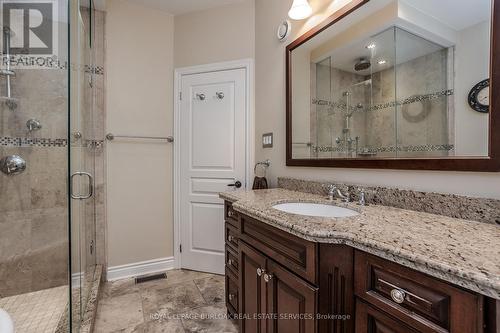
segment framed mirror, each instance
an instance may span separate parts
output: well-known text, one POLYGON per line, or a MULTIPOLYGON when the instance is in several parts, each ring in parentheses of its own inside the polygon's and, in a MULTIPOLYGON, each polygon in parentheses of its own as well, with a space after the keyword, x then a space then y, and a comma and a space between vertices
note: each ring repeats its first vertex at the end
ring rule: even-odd
POLYGON ((291 43, 286 49, 286 76, 287 166, 295 166, 474 171, 500 171, 500 95, 495 87, 500 84, 500 0, 352 0, 326 20, 291 43))

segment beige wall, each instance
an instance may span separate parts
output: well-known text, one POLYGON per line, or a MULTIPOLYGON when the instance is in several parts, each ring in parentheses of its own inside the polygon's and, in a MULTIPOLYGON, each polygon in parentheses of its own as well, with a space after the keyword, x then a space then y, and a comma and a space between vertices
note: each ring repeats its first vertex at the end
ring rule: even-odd
MULTIPOLYGON (((276 185, 276 176, 291 176, 310 179, 321 179, 378 185, 394 186, 420 190, 462 194, 480 197, 500 198, 500 173, 431 172, 380 170, 340 169, 285 167, 285 66, 284 59, 286 43, 280 43, 276 37, 276 29, 279 22, 286 18, 291 1, 287 0, 255 0, 255 16, 256 46, 255 50, 256 64, 256 160, 263 160, 269 158, 272 162, 269 174, 272 184, 276 185), (274 132, 274 149, 263 149, 261 143, 262 133, 274 132)), ((306 21, 293 21, 293 31, 288 43, 329 15, 331 11, 327 8, 332 4, 332 0, 310 0, 316 14, 306 21)))
POLYGON ((254 21, 254 0, 244 0, 243 2, 178 16, 175 17, 175 41, 174 45, 175 63, 175 68, 247 58, 254 58, 255 34, 254 21))
MULTIPOLYGON (((172 119, 174 18, 169 14, 161 11, 140 6, 121 0, 110 0, 107 4, 107 131, 115 134, 130 135, 166 136, 172 135, 172 119)), ((151 141, 123 140, 116 140, 108 145, 108 257, 109 266, 113 266, 173 256, 172 178, 172 145, 165 143, 156 143, 151 141)))

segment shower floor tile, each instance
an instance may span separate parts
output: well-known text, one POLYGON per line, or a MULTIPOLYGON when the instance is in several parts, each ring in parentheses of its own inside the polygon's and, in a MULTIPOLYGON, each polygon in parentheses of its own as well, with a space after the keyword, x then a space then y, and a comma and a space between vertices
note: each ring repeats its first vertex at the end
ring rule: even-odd
POLYGON ((68 299, 68 286, 62 286, 60 287, 52 288, 29 293, 12 296, 0 299, 0 307, 9 313, 13 320, 16 333, 54 333, 61 317, 64 314, 68 299))

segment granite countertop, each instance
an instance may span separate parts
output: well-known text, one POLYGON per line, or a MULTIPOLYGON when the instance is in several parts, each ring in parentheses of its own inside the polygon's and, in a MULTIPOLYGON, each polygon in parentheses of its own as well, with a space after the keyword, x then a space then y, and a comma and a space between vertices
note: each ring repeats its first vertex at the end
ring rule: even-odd
POLYGON ((487 296, 500 299, 500 228, 494 225, 390 207, 374 205, 362 207, 353 203, 330 202, 323 196, 281 189, 251 191, 234 191, 221 193, 220 198, 233 202, 233 208, 237 211, 300 237, 314 242, 344 244, 384 258, 487 296), (331 218, 303 216, 282 212, 272 208, 273 205, 288 202, 308 202, 332 204, 357 210, 361 215, 345 218, 331 218))

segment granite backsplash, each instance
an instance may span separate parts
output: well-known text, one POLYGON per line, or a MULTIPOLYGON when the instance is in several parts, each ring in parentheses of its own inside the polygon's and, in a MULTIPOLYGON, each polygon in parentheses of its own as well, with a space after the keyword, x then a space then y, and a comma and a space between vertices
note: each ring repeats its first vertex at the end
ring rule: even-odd
POLYGON ((375 204, 441 215, 456 218, 500 225, 500 200, 483 198, 477 198, 447 194, 398 189, 399 188, 377 187, 353 184, 347 184, 328 181, 321 181, 305 180, 283 177, 278 177, 278 187, 290 190, 315 194, 327 194, 324 184, 335 184, 345 193, 348 189, 353 201, 359 200, 359 188, 363 188, 366 192, 366 200, 368 204, 375 204))

